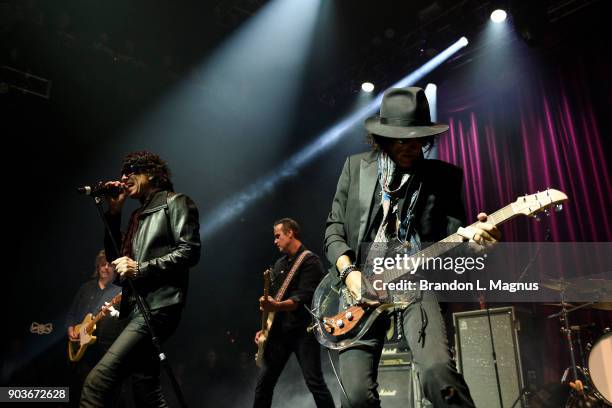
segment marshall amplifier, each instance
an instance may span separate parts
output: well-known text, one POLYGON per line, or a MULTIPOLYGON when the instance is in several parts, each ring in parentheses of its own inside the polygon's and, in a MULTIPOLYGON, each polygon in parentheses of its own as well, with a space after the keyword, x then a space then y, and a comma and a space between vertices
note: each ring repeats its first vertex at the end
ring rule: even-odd
POLYGON ((378 366, 409 366, 412 362, 412 355, 409 349, 404 345, 400 343, 386 343, 384 347, 382 352, 380 361, 378 366))
POLYGON ((378 390, 382 408, 432 408, 432 405, 423 397, 419 377, 418 368, 412 361, 412 355, 407 347, 399 343, 387 343, 384 347, 379 364, 378 381, 378 390))
POLYGON ((410 365, 404 366, 379 366, 378 379, 378 391, 381 402, 381 406, 387 408, 400 408, 398 407, 414 408, 412 393, 412 368, 410 365))

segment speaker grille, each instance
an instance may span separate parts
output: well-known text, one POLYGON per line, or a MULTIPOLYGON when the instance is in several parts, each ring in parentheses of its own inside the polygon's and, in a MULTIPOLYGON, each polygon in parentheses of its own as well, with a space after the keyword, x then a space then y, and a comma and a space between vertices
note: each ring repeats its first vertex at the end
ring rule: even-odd
MULTIPOLYGON (((489 325, 486 309, 453 314, 456 340, 457 364, 458 368, 463 374, 477 408, 500 408, 499 394, 497 385, 489 325)), ((519 347, 513 307, 489 309, 489 313, 495 348, 503 403, 503 407, 511 407, 519 395, 523 384, 519 347)), ((522 406, 520 402, 517 406, 522 406)))

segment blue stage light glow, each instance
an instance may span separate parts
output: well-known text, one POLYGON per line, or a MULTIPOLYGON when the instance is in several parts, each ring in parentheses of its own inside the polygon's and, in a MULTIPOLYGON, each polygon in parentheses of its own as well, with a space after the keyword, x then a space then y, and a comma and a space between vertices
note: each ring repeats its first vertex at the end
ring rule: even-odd
MULTIPOLYGON (((249 187, 225 200, 217 207, 201 218, 201 235, 203 240, 212 237, 217 231, 243 212, 252 203, 269 193, 283 180, 294 175, 304 166, 321 153, 335 144, 350 128, 361 124, 363 120, 377 111, 382 99, 384 92, 382 92, 368 104, 346 117, 323 133, 310 144, 289 158, 275 171, 257 180, 249 187)), ((392 88, 405 87, 412 85, 468 44, 467 38, 463 37, 448 48, 430 60, 421 67, 393 85, 392 88)))

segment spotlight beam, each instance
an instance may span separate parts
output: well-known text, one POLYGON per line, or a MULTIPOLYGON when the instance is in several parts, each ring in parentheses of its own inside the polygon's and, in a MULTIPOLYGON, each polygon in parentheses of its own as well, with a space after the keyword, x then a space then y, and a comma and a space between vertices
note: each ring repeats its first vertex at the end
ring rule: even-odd
MULTIPOLYGON (((384 92, 380 92, 376 98, 367 105, 351 114, 324 132, 311 143, 288 159, 276 170, 258 179, 250 186, 221 203, 218 207, 201 218, 201 235, 203 240, 210 238, 220 229, 244 211, 249 205, 270 192, 283 180, 296 174, 298 170, 340 140, 347 130, 360 123, 379 108, 384 92)), ((392 87, 406 87, 415 83, 441 64, 447 59, 468 44, 468 40, 463 37, 413 72, 393 85, 392 87)))

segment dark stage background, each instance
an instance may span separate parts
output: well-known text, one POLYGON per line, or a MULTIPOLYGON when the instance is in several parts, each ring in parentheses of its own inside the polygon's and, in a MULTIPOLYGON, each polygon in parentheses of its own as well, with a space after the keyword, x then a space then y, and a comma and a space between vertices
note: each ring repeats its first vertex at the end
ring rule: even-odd
MULTIPOLYGON (((150 150, 161 155, 171 166, 176 191, 187 193, 198 203, 202 222, 203 250, 201 263, 191 271, 190 295, 180 328, 165 347, 191 402, 198 406, 204 392, 216 406, 248 406, 255 374, 252 337, 260 322, 257 301, 262 287, 261 272, 277 258, 271 232, 273 220, 290 215, 302 224, 305 245, 322 255, 324 225, 345 156, 369 149, 361 125, 350 128, 339 141, 323 147, 301 167, 287 168, 286 160, 317 141, 317 136, 368 100, 358 89, 362 81, 372 79, 378 92, 414 70, 465 34, 471 44, 414 85, 438 84, 438 120, 450 124, 452 130, 438 141, 439 157, 465 168, 465 195, 469 220, 480 211, 492 211, 527 193, 555 186, 571 196, 566 211, 542 222, 517 220, 502 228, 507 241, 543 240, 546 225, 550 225, 553 241, 611 241, 610 208, 612 193, 609 175, 610 90, 609 35, 601 1, 572 1, 559 12, 559 2, 512 2, 514 13, 502 44, 486 36, 487 2, 384 2, 324 1, 308 10, 304 2, 280 6, 278 1, 144 2, 35 1, 0 1, 1 64, 53 81, 49 100, 8 86, 8 76, 0 77, 5 186, 5 323, 1 356, 3 384, 65 385, 69 370, 65 357, 64 318, 76 289, 92 274, 95 254, 102 244, 102 229, 92 202, 73 193, 76 186, 117 177, 123 155, 132 150, 150 150), (55 330, 47 335, 30 334, 30 323, 53 323, 55 330), (261 180, 281 172, 282 177, 272 185, 261 180)), ((533 331, 523 333, 525 359, 537 360, 531 380, 538 385, 557 380, 568 363, 556 322, 542 319, 556 309, 539 305, 519 305, 520 313, 533 331), (539 348, 536 338, 547 340, 545 353, 539 348)), ((276 406, 311 403, 298 372, 291 366, 276 406)), ((612 321, 609 313, 587 310, 575 314, 577 321, 593 321, 601 328, 612 321)), ((477 308, 476 303, 450 306, 447 312, 477 308)), ((327 382, 338 391, 326 362, 327 382)))

